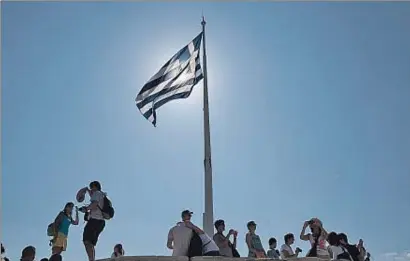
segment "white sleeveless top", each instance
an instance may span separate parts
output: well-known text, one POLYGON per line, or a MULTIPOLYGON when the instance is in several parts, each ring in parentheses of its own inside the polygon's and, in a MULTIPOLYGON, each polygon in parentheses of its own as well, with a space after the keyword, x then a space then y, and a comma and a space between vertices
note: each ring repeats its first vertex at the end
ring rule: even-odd
MULTIPOLYGON (((319 239, 319 243, 317 245, 317 255, 320 256, 329 256, 329 253, 327 249, 327 242, 323 236, 320 236, 319 239)), ((315 241, 312 235, 313 234, 309 234, 309 240, 311 244, 312 247, 315 241)))

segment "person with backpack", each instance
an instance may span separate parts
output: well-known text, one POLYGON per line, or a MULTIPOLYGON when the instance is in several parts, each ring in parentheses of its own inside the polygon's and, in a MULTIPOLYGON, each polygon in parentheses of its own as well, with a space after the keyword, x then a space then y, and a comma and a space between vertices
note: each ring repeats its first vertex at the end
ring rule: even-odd
POLYGON ((353 261, 353 260, 347 249, 341 244, 340 236, 336 233, 332 232, 328 234, 327 240, 329 244, 328 250, 330 255, 331 260, 342 260, 353 261))
POLYGON ((48 235, 54 237, 51 241, 52 247, 52 254, 60 254, 64 251, 66 251, 67 245, 67 239, 70 225, 78 225, 79 221, 78 212, 78 208, 76 208, 76 218, 73 220, 72 215, 74 204, 75 203, 69 202, 65 204, 64 209, 58 214, 53 223, 49 225, 48 230, 48 235), (51 234, 50 232, 51 229, 51 234))
POLYGON ((342 233, 338 234, 340 241, 341 245, 346 248, 351 256, 353 261, 360 261, 360 257, 361 253, 360 254, 360 249, 363 245, 363 240, 360 240, 358 245, 357 246, 355 245, 349 244, 349 242, 346 234, 342 233))
POLYGON ((85 219, 87 222, 83 232, 83 241, 88 257, 89 261, 95 261, 95 247, 98 241, 99 236, 105 227, 105 221, 113 218, 114 214, 114 210, 112 206, 111 201, 107 198, 106 194, 101 191, 101 185, 98 181, 94 181, 89 184, 89 188, 88 192, 91 198, 91 205, 81 208, 80 211, 85 212, 85 219))

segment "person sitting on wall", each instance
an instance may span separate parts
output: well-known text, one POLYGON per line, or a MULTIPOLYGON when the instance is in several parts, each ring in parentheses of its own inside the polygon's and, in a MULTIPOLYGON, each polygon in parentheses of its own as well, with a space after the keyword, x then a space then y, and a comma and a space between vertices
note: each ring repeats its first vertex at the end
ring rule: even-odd
POLYGON ((270 238, 268 242, 269 244, 269 250, 267 252, 267 257, 273 259, 279 259, 280 257, 280 252, 276 249, 277 245, 277 240, 274 238, 270 238))

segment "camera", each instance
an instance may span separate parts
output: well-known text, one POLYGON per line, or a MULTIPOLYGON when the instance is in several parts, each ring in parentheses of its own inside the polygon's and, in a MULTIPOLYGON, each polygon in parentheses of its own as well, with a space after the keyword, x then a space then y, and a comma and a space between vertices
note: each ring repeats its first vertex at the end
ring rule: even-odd
POLYGON ((302 253, 302 248, 301 250, 298 246, 296 249, 296 251, 302 253))
POLYGON ((78 208, 79 211, 83 213, 86 213, 87 212, 87 208, 85 206, 81 206, 83 207, 78 208))

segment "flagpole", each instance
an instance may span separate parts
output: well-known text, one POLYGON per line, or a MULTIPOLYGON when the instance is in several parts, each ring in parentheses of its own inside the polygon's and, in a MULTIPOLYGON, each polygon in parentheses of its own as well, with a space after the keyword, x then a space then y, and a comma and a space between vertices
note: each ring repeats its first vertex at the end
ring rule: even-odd
POLYGON ((213 194, 212 175, 211 152, 210 135, 209 112, 208 96, 207 67, 206 51, 205 32, 205 27, 206 23, 203 15, 202 18, 203 45, 203 96, 204 128, 204 167, 205 173, 204 177, 205 185, 204 191, 205 197, 205 211, 203 215, 203 228, 206 233, 210 236, 214 235, 213 222, 213 194))

